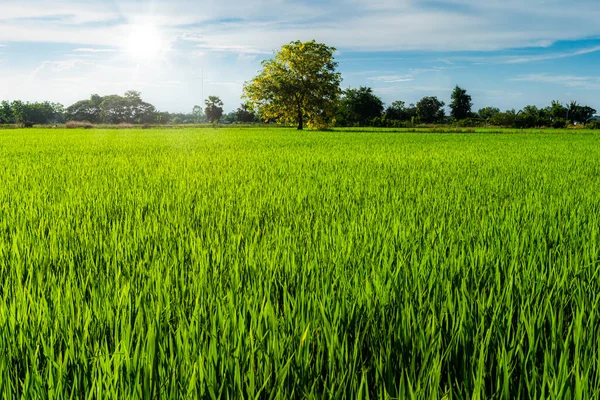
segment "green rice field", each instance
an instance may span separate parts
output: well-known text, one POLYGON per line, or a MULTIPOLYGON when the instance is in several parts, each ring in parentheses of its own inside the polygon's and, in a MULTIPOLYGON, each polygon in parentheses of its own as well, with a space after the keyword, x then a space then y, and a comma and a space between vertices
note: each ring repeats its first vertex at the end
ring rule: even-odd
POLYGON ((8 399, 240 398, 431 399, 588 399, 600 396, 600 136, 584 132, 441 133, 362 130, 303 132, 285 128, 191 128, 187 129, 79 130, 48 129, 0 130, 0 397, 8 399))

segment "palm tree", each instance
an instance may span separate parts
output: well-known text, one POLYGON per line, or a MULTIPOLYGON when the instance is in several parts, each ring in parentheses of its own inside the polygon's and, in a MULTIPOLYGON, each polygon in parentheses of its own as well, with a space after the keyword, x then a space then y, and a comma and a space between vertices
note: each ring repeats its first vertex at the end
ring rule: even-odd
POLYGON ((575 121, 575 116, 579 108, 579 104, 575 101, 571 101, 568 106, 567 119, 568 120, 573 124, 575 121))

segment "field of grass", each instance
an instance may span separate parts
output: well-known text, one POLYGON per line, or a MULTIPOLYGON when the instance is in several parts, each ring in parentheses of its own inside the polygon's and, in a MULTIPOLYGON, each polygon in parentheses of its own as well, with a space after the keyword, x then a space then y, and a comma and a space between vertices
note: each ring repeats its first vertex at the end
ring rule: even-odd
POLYGON ((600 394, 600 136, 581 134, 434 134, 375 131, 297 132, 291 129, 205 129, 173 130, 0 130, 0 395, 4 398, 402 398, 598 398, 600 394))

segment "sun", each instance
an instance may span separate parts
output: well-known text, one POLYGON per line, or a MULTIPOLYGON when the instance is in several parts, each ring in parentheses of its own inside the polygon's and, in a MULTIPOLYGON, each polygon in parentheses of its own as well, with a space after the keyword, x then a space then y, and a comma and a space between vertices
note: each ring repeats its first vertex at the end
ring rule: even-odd
POLYGON ((158 59, 167 49, 167 43, 163 35, 157 27, 151 24, 136 24, 131 26, 131 29, 127 38, 124 44, 125 50, 130 56, 138 61, 152 61, 158 59))

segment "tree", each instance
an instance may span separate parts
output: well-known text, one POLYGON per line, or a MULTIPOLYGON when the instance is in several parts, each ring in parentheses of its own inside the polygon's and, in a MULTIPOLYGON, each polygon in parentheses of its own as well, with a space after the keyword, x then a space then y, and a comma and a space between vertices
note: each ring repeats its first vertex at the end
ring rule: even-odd
POLYGON ((493 117, 500 113, 500 109, 493 107, 484 107, 477 112, 478 116, 487 123, 490 123, 493 117))
POLYGON ((231 113, 224 114, 221 119, 221 122, 225 124, 231 124, 235 122, 236 122, 236 112, 234 111, 229 112, 231 113))
POLYGON ((204 121, 206 117, 203 110, 201 106, 197 105, 196 104, 193 108, 192 113, 194 123, 200 123, 204 121))
POLYGON ((451 111, 451 115, 457 120, 462 120, 470 117, 471 115, 472 100, 471 96, 467 94, 467 91, 458 86, 456 86, 451 95, 452 100, 450 104, 451 111))
POLYGON ((527 105, 523 109, 516 114, 514 121, 514 127, 524 129, 527 128, 532 128, 538 126, 539 122, 539 109, 534 105, 527 105))
POLYGON ((384 109, 383 103, 380 98, 375 95, 370 87, 361 87, 358 89, 348 89, 343 92, 343 96, 340 102, 338 114, 343 121, 343 124, 351 126, 365 126, 375 118, 381 117, 384 109))
POLYGON ((154 117, 154 121, 155 123, 163 125, 168 123, 170 116, 168 112, 156 112, 154 117))
POLYGON ((554 120, 558 119, 562 119, 564 120, 568 119, 568 112, 569 110, 558 101, 554 100, 551 104, 549 111, 553 119, 554 120))
POLYGON ((576 101, 572 101, 569 103, 568 110, 568 114, 567 112, 568 117, 566 118, 571 122, 569 123, 573 124, 575 123, 575 119, 578 107, 579 107, 578 103, 576 101))
POLYGON ((444 107, 445 103, 441 101, 435 96, 431 96, 429 97, 425 97, 418 102, 416 106, 418 116, 423 123, 432 123, 439 122, 443 120, 445 116, 444 107))
POLYGON ((101 119, 101 109, 102 97, 98 95, 92 95, 89 100, 81 100, 66 108, 65 112, 67 120, 80 121, 87 121, 91 123, 99 123, 101 119))
POLYGON ((0 123, 6 123, 4 124, 14 123, 14 117, 12 108, 10 102, 3 100, 0 106, 0 123))
POLYGON ((207 100, 205 100, 205 106, 206 104, 205 113, 206 117, 209 122, 218 122, 221 118, 223 114, 223 107, 222 109, 223 103, 218 96, 209 96, 207 100))
POLYGON ((17 124, 21 124, 21 123, 25 122, 25 103, 19 100, 16 100, 11 103, 11 107, 13 118, 13 122, 17 124))
POLYGON ((495 114, 491 117, 490 122, 491 124, 496 126, 511 127, 514 125, 516 117, 516 111, 513 109, 509 110, 495 114))
POLYGON ((589 119, 596 114, 596 110, 594 108, 587 106, 579 106, 577 110, 575 119, 580 122, 584 123, 584 125, 587 121, 589 119))
POLYGON ((236 110, 235 114, 235 118, 237 122, 248 123, 255 122, 256 118, 256 117, 250 106, 246 103, 244 103, 240 105, 240 107, 236 110))
POLYGON ((584 123, 596 113, 596 111, 594 108, 587 106, 583 106, 579 105, 576 101, 570 101, 568 108, 568 120, 573 124, 577 122, 584 123))
POLYGON ((403 121, 408 119, 407 114, 406 103, 403 101, 395 101, 386 109, 385 114, 387 119, 394 120, 403 121))
POLYGON ((127 112, 126 122, 140 124, 153 122, 156 110, 152 104, 145 102, 141 99, 141 92, 131 90, 125 93, 125 105, 127 112))
POLYGON ((285 45, 278 51, 272 59, 263 61, 262 65, 263 69, 253 80, 245 83, 243 95, 258 112, 265 121, 272 119, 285 123, 297 123, 298 129, 303 130, 305 119, 310 127, 322 128, 333 123, 336 107, 340 94, 341 73, 335 72, 338 64, 334 60, 333 55, 336 49, 314 41, 307 42, 295 41, 285 45))
POLYGON ((100 106, 101 110, 101 122, 109 124, 117 124, 129 122, 130 116, 126 99, 124 97, 117 95, 108 95, 104 97, 100 106))

